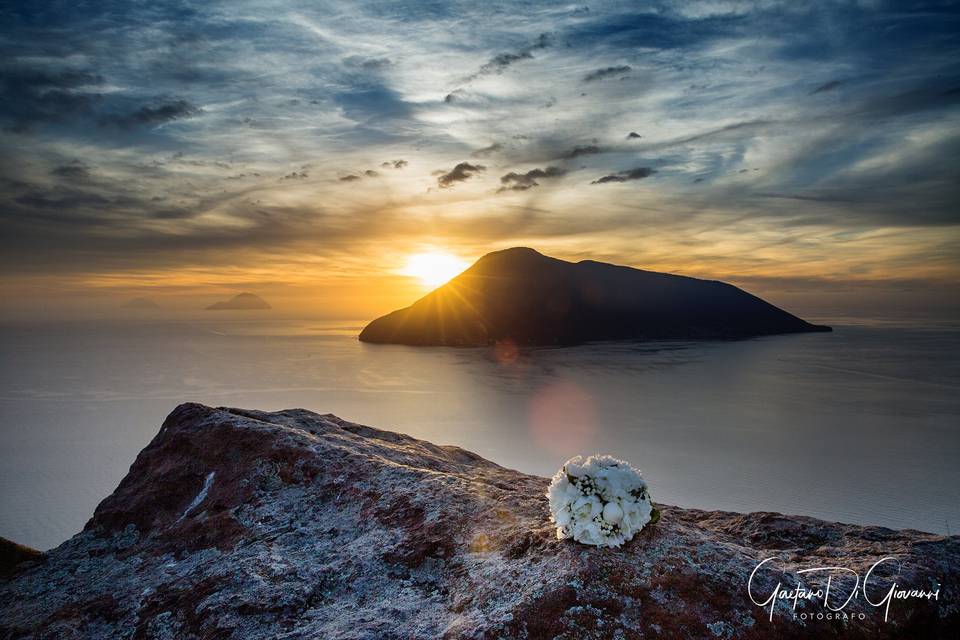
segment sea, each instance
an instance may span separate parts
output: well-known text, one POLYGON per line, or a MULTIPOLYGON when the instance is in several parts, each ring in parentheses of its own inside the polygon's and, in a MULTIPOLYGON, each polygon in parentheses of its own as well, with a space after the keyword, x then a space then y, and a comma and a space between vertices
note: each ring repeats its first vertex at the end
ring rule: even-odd
POLYGON ((471 450, 506 467, 549 477, 571 456, 605 452, 641 468, 656 502, 705 509, 782 512, 844 522, 947 534, 960 531, 960 325, 814 319, 834 325, 834 332, 766 337, 734 341, 673 341, 600 343, 564 348, 452 348, 360 344, 361 321, 276 319, 263 312, 184 318, 127 317, 95 321, 4 323, 0 340, 0 535, 39 549, 53 548, 80 531, 99 502, 114 490, 141 449, 155 436, 165 416, 182 402, 271 410, 298 407, 471 450))

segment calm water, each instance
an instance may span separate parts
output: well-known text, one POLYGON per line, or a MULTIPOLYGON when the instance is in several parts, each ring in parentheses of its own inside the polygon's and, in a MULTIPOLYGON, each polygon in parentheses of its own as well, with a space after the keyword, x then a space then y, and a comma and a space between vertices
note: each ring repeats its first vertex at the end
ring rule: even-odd
POLYGON ((182 401, 266 409, 301 407, 470 449, 503 465, 548 476, 567 458, 578 453, 606 452, 628 459, 644 471, 656 500, 685 506, 735 510, 772 510, 850 522, 957 533, 960 529, 960 510, 955 494, 960 482, 960 331, 946 327, 922 330, 893 327, 841 326, 833 333, 707 343, 610 344, 522 352, 365 345, 354 339, 361 323, 229 320, 217 318, 198 321, 85 323, 5 326, 0 339, 0 535, 40 548, 53 547, 80 530, 98 502, 114 489, 139 451, 153 437, 165 415, 182 401))

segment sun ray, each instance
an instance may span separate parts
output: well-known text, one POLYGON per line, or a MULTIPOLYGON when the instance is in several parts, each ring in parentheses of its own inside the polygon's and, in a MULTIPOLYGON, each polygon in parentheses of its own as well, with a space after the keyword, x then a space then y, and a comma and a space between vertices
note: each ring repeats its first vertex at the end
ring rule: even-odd
POLYGON ((452 254, 436 251, 413 254, 409 256, 404 267, 400 270, 401 274, 416 278, 422 285, 430 287, 440 286, 459 274, 469 265, 465 262, 452 254))

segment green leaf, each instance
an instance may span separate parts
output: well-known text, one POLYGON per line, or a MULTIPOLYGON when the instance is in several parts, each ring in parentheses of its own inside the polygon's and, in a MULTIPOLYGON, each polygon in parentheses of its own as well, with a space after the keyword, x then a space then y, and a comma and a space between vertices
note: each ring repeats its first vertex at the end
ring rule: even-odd
POLYGON ((648 524, 652 525, 658 523, 661 517, 661 513, 660 510, 653 506, 651 514, 650 520, 648 524))

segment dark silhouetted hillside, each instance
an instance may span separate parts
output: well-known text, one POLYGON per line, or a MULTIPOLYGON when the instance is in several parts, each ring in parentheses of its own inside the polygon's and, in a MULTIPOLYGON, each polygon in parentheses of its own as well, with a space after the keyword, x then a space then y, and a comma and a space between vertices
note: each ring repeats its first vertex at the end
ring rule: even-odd
POLYGON ((599 340, 678 338, 737 338, 763 335, 831 330, 827 327, 810 324, 732 285, 586 260, 574 263, 548 257, 528 248, 514 248, 487 254, 459 276, 408 307, 373 320, 359 335, 364 342, 421 345, 478 346, 508 340, 523 345, 566 345, 599 340))

